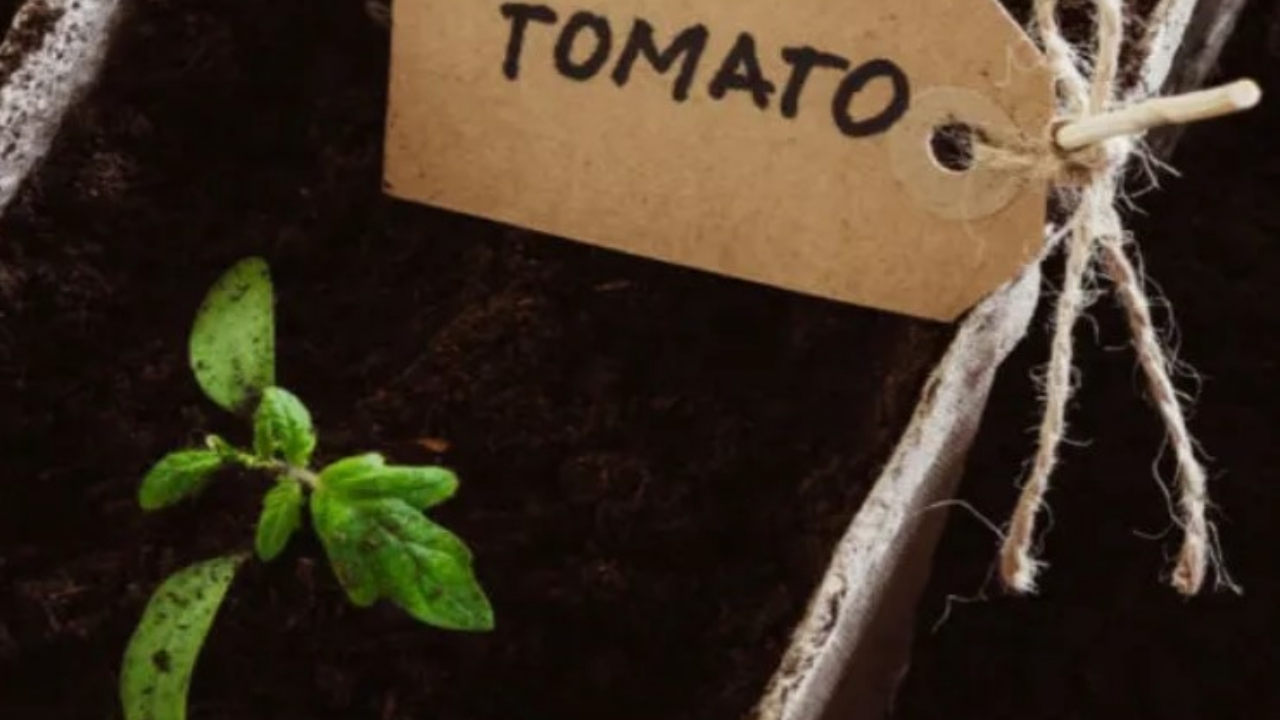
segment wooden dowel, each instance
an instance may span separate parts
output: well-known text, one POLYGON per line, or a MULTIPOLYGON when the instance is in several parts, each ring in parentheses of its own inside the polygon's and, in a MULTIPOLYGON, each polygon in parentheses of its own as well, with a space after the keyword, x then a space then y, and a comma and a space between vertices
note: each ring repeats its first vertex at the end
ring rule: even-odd
POLYGON ((1116 137, 1141 133, 1160 126, 1185 124, 1241 112, 1257 105, 1261 98, 1261 90, 1254 81, 1246 79, 1222 86, 1174 96, 1150 99, 1120 110, 1085 118, 1062 125, 1055 133, 1055 141, 1062 150, 1073 151, 1116 137))

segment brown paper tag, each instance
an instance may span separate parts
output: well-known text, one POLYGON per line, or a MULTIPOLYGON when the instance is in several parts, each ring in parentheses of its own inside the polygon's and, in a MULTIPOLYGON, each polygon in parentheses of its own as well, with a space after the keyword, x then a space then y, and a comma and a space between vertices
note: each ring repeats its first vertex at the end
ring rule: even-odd
POLYGON ((1037 50, 994 0, 726 1, 637 0, 541 5, 478 0, 402 0, 395 3, 386 175, 389 194, 648 257, 810 294, 935 319, 952 320, 1012 276, 1041 248, 1047 186, 977 167, 961 172, 943 168, 929 147, 935 128, 959 121, 989 134, 1042 135, 1053 111, 1051 81, 1037 50))

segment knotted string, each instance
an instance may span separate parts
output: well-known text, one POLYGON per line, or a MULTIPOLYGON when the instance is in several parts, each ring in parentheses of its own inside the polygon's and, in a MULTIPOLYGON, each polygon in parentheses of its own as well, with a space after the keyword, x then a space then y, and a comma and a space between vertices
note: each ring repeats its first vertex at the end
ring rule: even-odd
MULTIPOLYGON (((1097 263, 1113 284, 1128 321, 1133 346, 1173 448, 1177 463, 1178 521, 1184 539, 1172 573, 1171 584, 1183 595, 1194 595, 1202 588, 1208 567, 1215 559, 1210 543, 1212 529, 1206 519, 1206 474, 1186 425, 1183 410, 1170 378, 1171 361, 1154 328, 1148 299, 1140 275, 1127 253, 1128 237, 1116 208, 1122 173, 1136 146, 1131 138, 1116 138, 1072 152, 1062 151, 1052 137, 1057 125, 1044 137, 998 146, 978 142, 975 148, 975 160, 1038 179, 1050 179, 1067 194, 1075 209, 1060 233, 1066 254, 1065 276, 1054 313, 1050 360, 1045 378, 1043 417, 1039 429, 1037 451, 1000 550, 1000 575, 1005 586, 1016 593, 1035 592, 1037 575, 1044 565, 1033 553, 1036 525, 1064 437, 1066 408, 1075 388, 1073 373, 1073 330, 1092 298, 1087 286, 1097 263)), ((1123 103, 1117 88, 1124 29, 1122 0, 1094 0, 1096 32, 1092 69, 1061 32, 1057 16, 1060 0, 1035 0, 1035 23, 1048 63, 1056 78, 1061 124, 1111 111, 1123 103)))

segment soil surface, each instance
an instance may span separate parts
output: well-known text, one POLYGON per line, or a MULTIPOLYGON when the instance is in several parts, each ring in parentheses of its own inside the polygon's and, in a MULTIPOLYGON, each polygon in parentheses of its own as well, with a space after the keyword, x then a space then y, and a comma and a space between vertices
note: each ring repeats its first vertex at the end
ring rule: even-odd
MULTIPOLYGON (((1280 388, 1276 382, 1280 343, 1280 140, 1274 131, 1280 121, 1280 32, 1274 3, 1255 2, 1248 8, 1214 82, 1254 76, 1272 98, 1251 114, 1190 128, 1172 162, 1183 176, 1163 179, 1163 191, 1141 197, 1131 219, 1150 274, 1176 313, 1179 356, 1199 373, 1200 381, 1185 376, 1179 385, 1197 399, 1191 428, 1211 457, 1211 490, 1228 569, 1245 594, 1215 593, 1184 601, 1167 584, 1167 574, 1179 541, 1152 470, 1162 446, 1162 427, 1148 403, 1118 310, 1105 298, 1077 334, 1082 387, 1069 413, 1077 446, 1067 447, 1050 493, 1053 526, 1044 536, 1044 557, 1050 564, 1036 599, 1002 598, 991 575, 995 549, 993 534, 963 510, 954 510, 922 612, 912 666, 898 697, 896 717, 903 720, 1133 718, 1280 718, 1280 563, 1280 489, 1275 476, 1280 463, 1280 388)), ((1024 477, 1024 462, 1031 457, 1037 413, 1030 374, 1047 360, 1046 319, 1002 371, 961 494, 979 513, 1003 523, 1016 496, 1011 483, 1024 477)), ((1174 477, 1167 452, 1157 467, 1162 479, 1174 477)), ((1158 320, 1169 321, 1168 306, 1158 320)))
POLYGON ((116 718, 115 678, 123 648, 151 590, 169 573, 189 563, 249 546, 265 480, 233 475, 222 478, 197 502, 149 516, 134 503, 138 483, 151 461, 212 431, 244 441, 247 429, 202 398, 185 364, 186 334, 200 298, 220 272, 247 253, 268 257, 277 283, 281 382, 307 400, 320 427, 322 459, 377 449, 399 463, 441 462, 460 471, 463 489, 436 517, 471 542, 499 627, 489 635, 456 635, 418 625, 391 607, 348 608, 315 542, 305 538, 269 567, 253 563, 237 578, 198 666, 190 713, 195 720, 414 718, 457 720, 681 718, 731 720, 745 714, 771 675, 838 538, 909 416, 924 377, 950 338, 950 328, 827 303, 622 256, 387 199, 379 189, 389 35, 358 0, 134 0, 100 83, 63 129, 52 156, 0 223, 0 717, 116 718))

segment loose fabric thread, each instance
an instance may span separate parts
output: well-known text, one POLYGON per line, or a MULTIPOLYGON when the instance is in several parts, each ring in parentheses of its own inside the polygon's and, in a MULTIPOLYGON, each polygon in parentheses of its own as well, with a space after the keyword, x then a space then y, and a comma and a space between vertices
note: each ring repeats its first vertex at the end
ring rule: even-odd
MULTIPOLYGON (((1054 311, 1050 361, 1045 378, 1043 414, 1038 436, 1038 448, 1000 549, 1000 574, 1005 587, 1017 593, 1035 592, 1038 572, 1045 566, 1034 554, 1035 530, 1066 429, 1066 409, 1073 392, 1073 329, 1092 298, 1088 286, 1097 264, 1112 283, 1127 319, 1138 360, 1173 447, 1177 465, 1178 518, 1184 539, 1170 581, 1182 595, 1195 595, 1202 588, 1208 569, 1216 560, 1210 542, 1213 530, 1206 518, 1207 499, 1206 478, 1170 376, 1171 361, 1155 330, 1141 276, 1127 254, 1128 237, 1116 208, 1124 164, 1135 154, 1135 143, 1129 138, 1116 138, 1075 152, 1063 152, 1054 141, 1051 128, 1047 136, 1015 145, 976 144, 975 160, 1039 179, 1051 179, 1068 194, 1076 207, 1063 232, 1066 256, 1065 279, 1054 311)), ((1035 0, 1034 20, 1048 63, 1056 76, 1062 122, 1105 113, 1121 104, 1117 84, 1124 30, 1124 11, 1120 0, 1094 0, 1096 33, 1092 69, 1062 33, 1057 16, 1060 0, 1035 0)))

